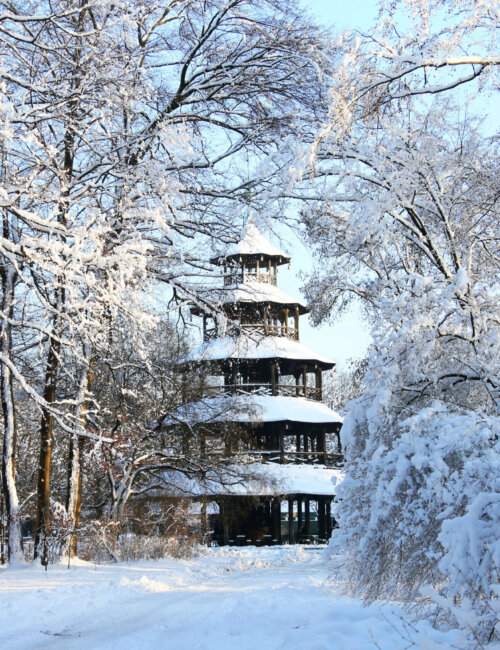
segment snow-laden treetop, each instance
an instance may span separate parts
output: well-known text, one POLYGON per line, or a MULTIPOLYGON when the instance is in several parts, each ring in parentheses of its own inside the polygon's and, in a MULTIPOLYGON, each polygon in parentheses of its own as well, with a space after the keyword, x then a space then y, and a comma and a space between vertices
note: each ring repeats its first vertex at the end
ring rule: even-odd
POLYGON ((230 245, 218 255, 211 259, 211 262, 215 264, 244 256, 247 257, 276 261, 279 265, 284 264, 289 262, 291 258, 285 253, 276 248, 260 231, 254 223, 250 215, 243 230, 241 239, 236 243, 230 245))

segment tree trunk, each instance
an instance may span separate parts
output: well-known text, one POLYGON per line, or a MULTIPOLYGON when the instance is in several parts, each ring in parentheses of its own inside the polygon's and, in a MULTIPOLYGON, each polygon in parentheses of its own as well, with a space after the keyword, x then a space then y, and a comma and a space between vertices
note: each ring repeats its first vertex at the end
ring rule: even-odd
MULTIPOLYGON (((40 429, 40 438, 41 442, 37 494, 37 519, 36 523, 34 557, 40 557, 42 565, 47 567, 48 561, 48 537, 51 533, 50 512, 50 474, 52 454, 54 418, 48 409, 44 408, 42 412, 42 419, 40 429)), ((60 342, 56 339, 50 338, 45 380, 45 386, 43 396, 46 403, 51 404, 55 401, 57 376, 59 363, 60 342)))
MULTIPOLYGON (((19 518, 19 503, 16 485, 15 470, 15 415, 12 385, 12 374, 7 365, 1 363, 0 372, 0 387, 4 426, 4 434, 2 456, 2 483, 5 505, 8 521, 8 555, 11 562, 21 561, 24 559, 22 547, 21 524, 19 518)), ((13 315, 14 271, 4 258, 4 264, 1 269, 2 293, 2 313, 11 319, 13 315)), ((11 350, 11 328, 8 320, 3 320, 0 331, 0 347, 2 354, 5 358, 10 358, 11 350)))
MULTIPOLYGON (((68 475, 68 490, 66 508, 68 516, 71 522, 72 533, 64 544, 63 555, 71 557, 77 557, 78 529, 80 520, 82 493, 82 457, 86 439, 79 435, 76 429, 70 441, 70 449, 68 475)), ((90 406, 89 394, 92 389, 96 359, 94 357, 89 359, 87 370, 84 374, 79 393, 79 415, 75 426, 85 430, 88 424, 87 417, 90 406)), ((86 354, 87 358, 91 355, 86 354)))

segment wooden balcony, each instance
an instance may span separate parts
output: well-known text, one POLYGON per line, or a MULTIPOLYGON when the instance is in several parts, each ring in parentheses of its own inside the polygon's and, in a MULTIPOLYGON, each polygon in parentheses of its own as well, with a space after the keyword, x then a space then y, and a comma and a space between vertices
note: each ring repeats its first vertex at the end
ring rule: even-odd
POLYGON ((251 384, 222 385, 205 387, 206 396, 213 396, 221 394, 240 394, 275 395, 289 397, 304 397, 309 400, 322 401, 322 393, 321 388, 292 384, 276 384, 274 392, 271 384, 259 384, 249 383, 251 384))
MULTIPOLYGON (((226 336, 236 336, 239 334, 232 330, 239 329, 240 333, 246 334, 250 336, 254 334, 258 336, 273 336, 286 337, 292 340, 299 341, 299 332, 298 328, 285 325, 279 325, 264 323, 249 323, 247 324, 240 324, 231 330, 231 328, 226 331, 226 336)), ((216 327, 206 327, 204 334, 204 342, 206 342, 218 338, 218 333, 216 327)))
POLYGON ((224 285, 228 286, 247 283, 255 283, 270 284, 277 287, 277 280, 276 276, 270 273, 265 273, 253 271, 243 271, 240 269, 232 273, 226 274, 224 277, 224 285))

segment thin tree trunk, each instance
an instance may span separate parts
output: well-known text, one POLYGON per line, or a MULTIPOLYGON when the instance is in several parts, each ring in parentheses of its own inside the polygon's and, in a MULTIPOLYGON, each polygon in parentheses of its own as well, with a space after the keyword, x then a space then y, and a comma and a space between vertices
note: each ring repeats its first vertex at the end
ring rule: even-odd
POLYGON ((79 400, 80 404, 79 409, 80 411, 75 431, 70 442, 70 450, 68 480, 68 491, 66 509, 71 522, 73 532, 64 545, 63 555, 75 558, 77 554, 78 536, 77 531, 79 526, 81 510, 82 490, 82 458, 86 439, 78 435, 78 428, 85 430, 88 425, 87 415, 90 407, 90 401, 88 397, 92 389, 96 360, 93 356, 88 362, 88 367, 85 373, 80 390, 79 400))
MULTIPOLYGON (((16 485, 15 470, 15 413, 13 400, 12 379, 11 371, 6 365, 2 364, 0 370, 0 387, 4 426, 4 435, 2 455, 2 482, 3 492, 8 521, 8 553, 10 562, 23 560, 21 525, 19 517, 19 502, 16 485)), ((0 349, 5 357, 10 358, 11 352, 11 328, 7 319, 11 319, 13 315, 14 271, 4 258, 4 264, 1 269, 2 291, 2 312, 6 317, 1 324, 0 335, 0 349)), ((4 220, 4 231, 6 225, 4 220)))
MULTIPOLYGON (((48 566, 48 538, 51 533, 50 510, 50 476, 53 442, 54 417, 45 407, 42 411, 42 417, 40 429, 40 455, 37 494, 37 516, 35 534, 35 541, 34 558, 40 557, 43 566, 48 566)), ((51 404, 55 401, 57 377, 59 364, 60 343, 57 339, 51 338, 49 344, 49 348, 45 378, 45 384, 43 396, 46 403, 51 404)))

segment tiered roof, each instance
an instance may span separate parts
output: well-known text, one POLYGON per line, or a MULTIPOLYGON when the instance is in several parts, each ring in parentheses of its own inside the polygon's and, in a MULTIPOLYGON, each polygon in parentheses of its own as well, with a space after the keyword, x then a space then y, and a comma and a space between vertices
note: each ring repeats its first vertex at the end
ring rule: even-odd
POLYGON ((297 464, 281 465, 273 463, 256 463, 243 466, 230 466, 225 470, 209 471, 204 481, 189 478, 179 472, 171 472, 165 475, 167 481, 177 492, 178 496, 269 496, 285 494, 320 495, 330 496, 335 494, 344 477, 342 470, 303 464, 297 464))
POLYGON ((308 309, 305 302, 300 299, 290 296, 276 286, 268 283, 261 283, 249 278, 246 282, 228 286, 223 289, 217 294, 212 291, 211 294, 212 298, 217 295, 220 303, 224 306, 242 304, 276 304, 291 309, 298 308, 300 315, 308 313, 308 309))
POLYGON ((230 262, 244 257, 250 260, 265 259, 270 259, 281 265, 289 262, 291 258, 285 253, 281 251, 265 238, 260 231, 255 225, 251 216, 248 219, 240 240, 236 243, 230 245, 221 253, 210 260, 214 264, 224 263, 225 261, 230 262))
POLYGON ((191 427, 201 423, 218 422, 231 422, 243 424, 255 424, 271 422, 284 422, 316 425, 331 424, 341 424, 344 418, 320 401, 313 401, 300 397, 291 397, 253 393, 237 394, 226 394, 208 398, 184 405, 177 409, 173 417, 168 416, 160 423, 163 427, 179 424, 184 424, 191 427))
MULTIPOLYGON (((287 395, 269 394, 270 385, 245 384, 240 387, 236 385, 220 387, 225 393, 181 406, 172 416, 164 419, 160 426, 166 427, 182 423, 192 426, 205 422, 235 422, 256 425, 273 422, 294 423, 301 429, 309 425, 313 429, 326 425, 341 425, 342 418, 320 401, 305 398, 306 391, 303 386, 286 386, 287 395)), ((324 370, 335 366, 333 361, 308 349, 297 340, 264 332, 266 323, 256 324, 247 323, 241 325, 239 334, 211 340, 198 347, 179 363, 220 363, 226 361, 263 363, 272 361, 279 362, 283 374, 292 373, 304 364, 315 370, 324 370)), ((299 314, 307 312, 305 302, 287 295, 271 282, 259 280, 256 273, 249 273, 244 282, 224 287, 218 294, 213 290, 209 293, 212 299, 219 294, 221 304, 241 305, 263 303, 295 308, 299 314)), ((222 264, 235 257, 239 265, 248 269, 251 265, 249 258, 276 257, 276 263, 283 263, 291 258, 276 248, 262 235, 253 222, 249 219, 241 241, 231 246, 222 254, 212 259, 213 263, 222 264)), ((316 387, 311 387, 311 396, 316 395, 316 387)), ((233 315, 239 310, 232 308, 233 315)))
POLYGON ((203 344, 189 353, 180 363, 188 363, 219 362, 225 360, 271 359, 283 361, 288 360, 301 361, 317 365, 324 370, 332 368, 335 364, 332 360, 309 349, 298 341, 286 337, 270 336, 263 336, 258 333, 251 335, 242 334, 236 337, 227 336, 223 338, 218 338, 203 344))

